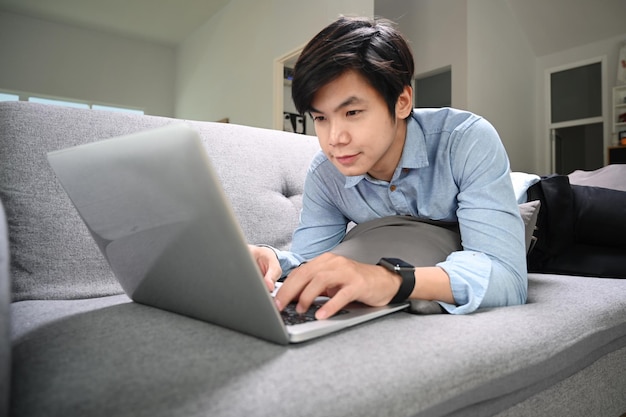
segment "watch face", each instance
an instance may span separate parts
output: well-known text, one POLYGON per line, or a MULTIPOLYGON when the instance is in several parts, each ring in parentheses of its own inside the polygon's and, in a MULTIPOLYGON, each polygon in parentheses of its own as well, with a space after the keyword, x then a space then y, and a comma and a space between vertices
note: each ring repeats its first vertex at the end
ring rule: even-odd
POLYGON ((414 266, 398 258, 384 258, 382 259, 397 268, 413 268, 414 266))

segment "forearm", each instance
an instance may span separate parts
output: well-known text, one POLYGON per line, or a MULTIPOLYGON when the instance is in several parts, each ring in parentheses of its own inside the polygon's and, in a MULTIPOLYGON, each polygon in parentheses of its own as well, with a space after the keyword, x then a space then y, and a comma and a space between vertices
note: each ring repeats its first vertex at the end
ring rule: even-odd
POLYGON ((419 267, 415 269, 415 286, 409 298, 414 299, 441 301, 450 304, 455 304, 455 303, 448 274, 442 268, 436 267, 419 267))
POLYGON ((438 264, 450 276, 450 284, 455 303, 446 303, 441 305, 451 314, 464 314, 472 312, 481 307, 491 307, 520 304, 525 302, 527 279, 523 255, 518 262, 517 268, 509 267, 507 263, 482 253, 470 251, 461 251, 452 254, 446 261, 438 264))
MULTIPOLYGON (((417 267, 414 272, 415 278, 415 285, 409 297, 411 299, 418 299, 434 301, 439 301, 451 304, 455 303, 450 284, 450 280, 446 272, 442 269, 438 267, 417 267)), ((379 270, 384 273, 390 290, 385 292, 393 296, 399 289, 401 282, 401 277, 397 274, 381 266, 379 270)))

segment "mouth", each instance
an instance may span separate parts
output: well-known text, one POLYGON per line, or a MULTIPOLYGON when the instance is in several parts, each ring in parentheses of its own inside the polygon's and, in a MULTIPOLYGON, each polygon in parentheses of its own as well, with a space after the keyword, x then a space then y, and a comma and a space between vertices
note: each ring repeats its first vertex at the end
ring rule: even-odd
POLYGON ((359 155, 359 153, 358 153, 350 155, 334 156, 334 159, 340 164, 344 166, 348 166, 354 164, 356 161, 359 155))

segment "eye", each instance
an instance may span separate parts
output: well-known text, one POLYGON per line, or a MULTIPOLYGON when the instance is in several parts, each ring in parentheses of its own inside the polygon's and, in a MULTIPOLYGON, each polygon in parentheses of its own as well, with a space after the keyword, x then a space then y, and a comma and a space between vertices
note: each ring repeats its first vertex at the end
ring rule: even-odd
POLYGON ((359 115, 362 111, 363 110, 350 110, 346 112, 346 116, 350 117, 359 115))
POLYGON ((325 120, 325 117, 320 115, 312 115, 314 122, 320 122, 325 120))

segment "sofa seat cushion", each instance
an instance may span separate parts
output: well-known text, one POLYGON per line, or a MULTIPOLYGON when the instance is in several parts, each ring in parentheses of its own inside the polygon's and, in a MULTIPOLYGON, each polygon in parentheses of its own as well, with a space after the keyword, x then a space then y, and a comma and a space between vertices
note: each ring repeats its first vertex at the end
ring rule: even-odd
MULTIPOLYGON (((401 312, 303 345, 281 346, 192 319, 131 302, 123 295, 89 300, 25 301, 12 304, 13 369, 12 416, 58 415, 123 416, 149 415, 222 416, 350 416, 373 415, 402 416, 491 415, 521 401, 570 376, 610 352, 626 352, 626 280, 593 279, 569 276, 531 274, 529 278, 529 301, 526 305, 482 310, 467 316, 443 315, 417 316, 401 312)), ((626 410, 626 398, 615 397, 615 407, 626 410)))

